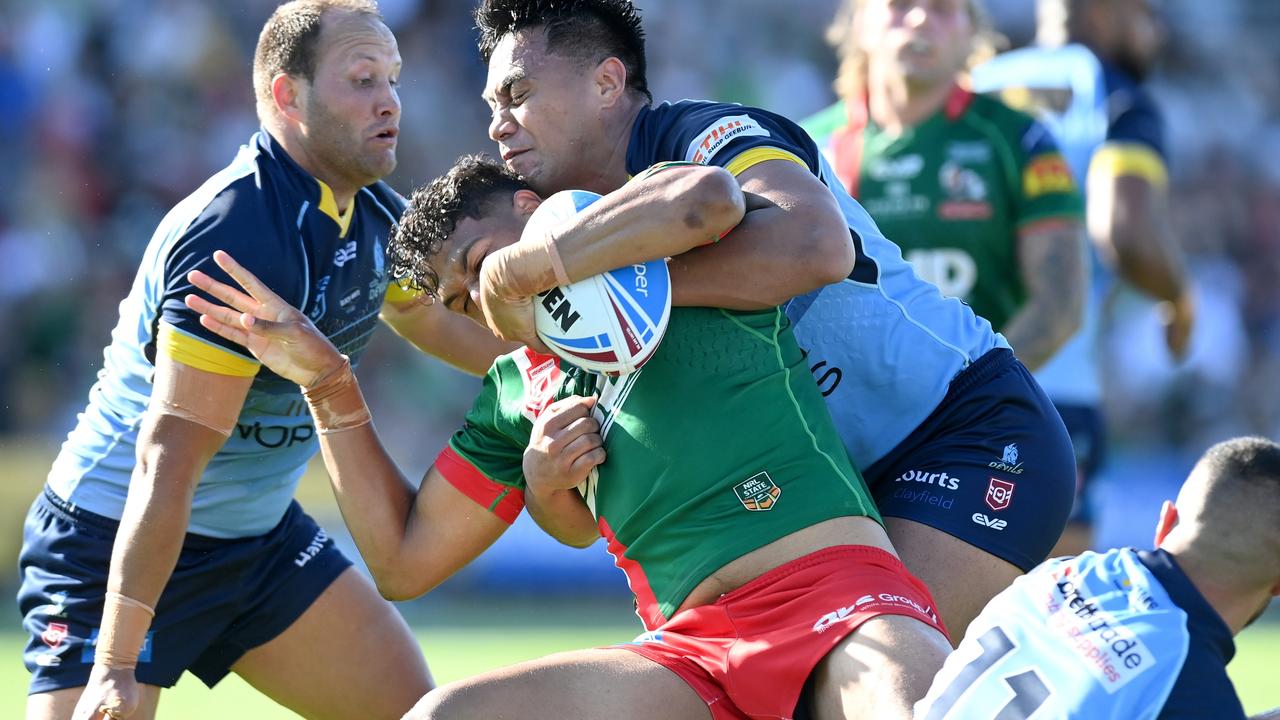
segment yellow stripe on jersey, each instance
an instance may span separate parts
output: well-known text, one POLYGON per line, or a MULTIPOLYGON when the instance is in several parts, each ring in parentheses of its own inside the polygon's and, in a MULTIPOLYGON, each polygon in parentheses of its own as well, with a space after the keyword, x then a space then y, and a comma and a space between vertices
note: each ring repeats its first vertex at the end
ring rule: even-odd
POLYGON ((340 238, 345 238, 353 217, 356 203, 353 198, 345 213, 339 213, 335 197, 330 187, 324 182, 317 179, 321 194, 318 209, 337 223, 340 229, 340 238))
POLYGON ((1154 186, 1162 188, 1168 186, 1168 173, 1163 159, 1151 147, 1142 144, 1113 142, 1105 144, 1096 151, 1090 163, 1089 174, 1104 173, 1114 177, 1135 176, 1145 179, 1154 186))
POLYGON ((162 322, 159 329, 159 336, 157 340, 157 350, 182 364, 212 373, 240 377, 253 377, 259 372, 260 364, 215 344, 210 343, 182 332, 170 325, 162 322))
POLYGON ((384 297, 384 302, 395 304, 401 304, 420 299, 425 294, 420 290, 416 289, 411 286, 407 280, 403 283, 393 279, 388 284, 386 293, 384 297))
POLYGON ((726 165, 725 169, 735 176, 760 163, 771 160, 788 160, 807 168, 807 164, 793 153, 779 147, 754 147, 738 155, 726 165))

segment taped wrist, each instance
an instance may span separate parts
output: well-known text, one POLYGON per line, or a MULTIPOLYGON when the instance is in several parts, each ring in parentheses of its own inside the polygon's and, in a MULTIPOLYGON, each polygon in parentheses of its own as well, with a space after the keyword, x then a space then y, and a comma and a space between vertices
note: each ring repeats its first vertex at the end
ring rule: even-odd
POLYGON ((524 239, 492 254, 485 260, 483 270, 488 276, 488 284, 501 292, 502 296, 509 299, 527 298, 555 287, 569 284, 569 279, 552 235, 548 233, 538 238, 524 239))
POLYGON ((311 386, 303 389, 303 393, 311 409, 317 432, 323 435, 352 429, 371 423, 371 416, 351 367, 349 357, 342 355, 343 361, 340 366, 316 379, 311 386))
POLYGON ((112 668, 135 669, 148 630, 155 614, 154 609, 142 602, 115 592, 108 591, 105 596, 104 607, 100 633, 96 646, 94 663, 112 668))

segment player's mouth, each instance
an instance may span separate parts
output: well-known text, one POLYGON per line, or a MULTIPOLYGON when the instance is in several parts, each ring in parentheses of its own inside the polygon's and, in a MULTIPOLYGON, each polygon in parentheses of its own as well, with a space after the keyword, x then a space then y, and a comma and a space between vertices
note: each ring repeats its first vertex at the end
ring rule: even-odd
POLYGON ((376 142, 384 144, 394 144, 397 142, 398 134, 398 129, 394 128, 387 128, 373 135, 372 139, 376 142))
POLYGON ((513 149, 506 149, 502 151, 501 157, 504 162, 509 163, 515 158, 530 151, 527 147, 526 149, 517 150, 513 149))

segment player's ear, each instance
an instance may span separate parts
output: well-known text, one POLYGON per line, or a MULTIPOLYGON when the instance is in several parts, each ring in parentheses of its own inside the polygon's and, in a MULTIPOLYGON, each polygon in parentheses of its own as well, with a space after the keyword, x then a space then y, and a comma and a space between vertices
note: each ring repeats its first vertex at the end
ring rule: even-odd
POLYGON ((627 73, 625 65, 617 57, 608 57, 597 66, 594 76, 595 86, 600 98, 602 106, 607 107, 612 105, 622 98, 626 89, 627 73))
POLYGON ((302 120, 302 95, 303 91, 298 80, 286 73, 279 73, 271 80, 271 92, 277 111, 284 117, 297 122, 302 120))
POLYGON ((519 217, 528 219, 542 202, 541 196, 531 190, 526 189, 516 190, 512 200, 514 209, 519 217))
POLYGON ((1163 541, 1176 525, 1178 521, 1178 512, 1176 507, 1172 501, 1165 500, 1161 509, 1155 535, 1155 546, 1159 547, 1163 541))

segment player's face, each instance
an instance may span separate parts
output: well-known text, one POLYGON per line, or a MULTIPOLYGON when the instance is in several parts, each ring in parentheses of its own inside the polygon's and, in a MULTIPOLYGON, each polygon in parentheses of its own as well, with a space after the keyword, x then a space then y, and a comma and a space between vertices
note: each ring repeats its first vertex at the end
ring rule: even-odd
POLYGON ((1114 0, 1115 26, 1121 29, 1121 37, 1117 45, 1118 60, 1131 73, 1141 79, 1149 74, 1156 61, 1164 41, 1165 29, 1158 13, 1157 2, 1153 0, 1114 0))
POLYGON ((873 72, 884 72, 893 77, 902 77, 911 83, 930 85, 953 82, 956 74, 963 68, 973 46, 975 31, 966 0, 866 0, 859 20, 859 40, 867 54, 873 72))
POLYGON ((325 17, 319 40, 315 73, 304 103, 305 138, 308 154, 323 165, 323 170, 357 187, 367 185, 391 173, 396 165, 396 151, 401 108, 397 90, 401 66, 396 40, 390 30, 376 19, 350 13, 325 17))
POLYGON ((591 73, 571 59, 547 51, 545 36, 539 28, 507 35, 496 47, 488 65, 488 76, 483 96, 492 113, 488 136, 498 144, 501 157, 509 168, 523 177, 540 193, 545 194, 580 185, 590 173, 590 158, 595 157, 601 117, 591 73))
POLYGON ((480 304, 480 268, 486 256, 518 241, 528 219, 528 212, 522 212, 515 204, 496 201, 493 211, 480 218, 461 218, 441 250, 431 261, 440 280, 439 293, 441 301, 449 311, 465 315, 483 325, 485 321, 480 304))

